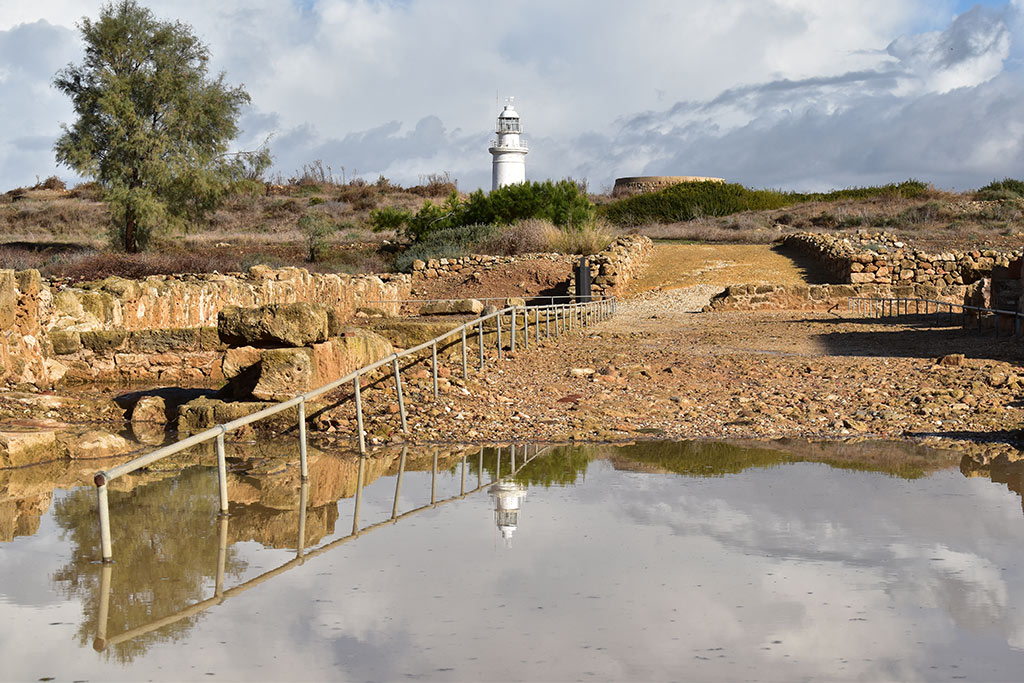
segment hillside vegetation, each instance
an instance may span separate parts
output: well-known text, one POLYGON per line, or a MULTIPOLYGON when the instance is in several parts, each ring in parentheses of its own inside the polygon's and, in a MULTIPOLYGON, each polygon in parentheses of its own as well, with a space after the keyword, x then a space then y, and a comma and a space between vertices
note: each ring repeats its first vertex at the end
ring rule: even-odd
POLYGON ((313 270, 350 273, 407 270, 415 259, 455 257, 468 253, 515 254, 539 252, 594 253, 622 232, 643 233, 653 238, 714 243, 771 243, 785 233, 800 230, 829 231, 888 230, 928 249, 963 248, 986 245, 1018 248, 1024 236, 1024 182, 1012 179, 997 180, 976 191, 957 194, 942 192, 915 180, 881 186, 812 193, 751 189, 738 184, 692 183, 622 199, 586 193, 584 185, 570 180, 528 183, 491 193, 461 193, 447 174, 429 175, 416 185, 404 188, 387 180, 338 179, 327 166, 315 161, 285 181, 242 180, 209 218, 154 235, 148 252, 128 255, 110 248, 110 216, 100 187, 92 182, 69 189, 56 177, 0 195, 0 227, 5 237, 0 247, 0 268, 38 268, 47 276, 84 280, 115 274, 134 277, 165 273, 242 271, 255 264, 302 266, 313 270))
POLYGON ((705 182, 682 183, 659 191, 632 196, 603 206, 601 213, 615 224, 632 226, 654 223, 665 223, 690 220, 706 216, 725 216, 745 211, 757 211, 780 208, 810 202, 834 202, 846 200, 859 200, 880 197, 899 197, 911 199, 923 196, 929 191, 929 185, 915 180, 909 180, 902 183, 882 186, 852 188, 823 193, 801 193, 767 189, 751 189, 735 183, 705 182))

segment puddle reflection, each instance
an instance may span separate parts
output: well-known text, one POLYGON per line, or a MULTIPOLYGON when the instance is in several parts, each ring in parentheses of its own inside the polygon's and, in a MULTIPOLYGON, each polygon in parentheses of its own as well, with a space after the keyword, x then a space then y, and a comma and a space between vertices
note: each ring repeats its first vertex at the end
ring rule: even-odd
POLYGON ((226 677, 284 677, 286 669, 263 669, 271 643, 302 677, 470 679, 563 679, 592 674, 604 679, 685 678, 930 678, 954 676, 1012 680, 1024 664, 1024 517, 1021 499, 1024 463, 996 462, 980 470, 955 454, 899 444, 651 442, 622 446, 466 448, 398 451, 364 459, 310 452, 310 479, 302 482, 292 457, 233 457, 229 480, 230 516, 219 516, 216 470, 203 465, 171 473, 148 472, 109 495, 118 561, 97 564, 99 537, 93 487, 58 490, 5 479, 28 503, 0 508, 1 529, 13 529, 0 568, 11 581, 0 593, 0 646, 12 678, 36 678, 63 670, 77 678, 201 678, 173 668, 185 643, 220 642, 229 660, 189 650, 226 677), (18 564, 28 549, 46 543, 58 549, 53 569, 18 564), (47 618, 78 645, 51 637, 43 610, 79 611, 74 621, 47 618), (30 654, 36 642, 71 669, 40 669, 30 654), (28 585, 48 575, 57 598, 28 585), (981 473, 1015 493, 975 479, 981 473), (467 658, 466 646, 477 648, 480 659, 467 658), (35 638, 25 642, 15 623, 35 638))

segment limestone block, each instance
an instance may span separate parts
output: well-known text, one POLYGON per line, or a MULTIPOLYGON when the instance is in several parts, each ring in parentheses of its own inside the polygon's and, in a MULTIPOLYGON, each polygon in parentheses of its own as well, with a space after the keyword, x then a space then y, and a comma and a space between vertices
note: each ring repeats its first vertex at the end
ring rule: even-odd
POLYGON ((244 308, 236 306, 225 307, 218 313, 218 332, 222 342, 232 345, 252 345, 256 346, 283 345, 294 347, 325 341, 328 337, 328 316, 325 308, 321 305, 303 302, 288 304, 274 304, 253 308, 244 308))
POLYGON ((78 331, 64 330, 51 330, 48 335, 52 345, 54 354, 59 355, 65 355, 74 353, 83 348, 82 342, 78 331))
POLYGON ((16 319, 17 298, 14 271, 9 269, 0 270, 0 329, 9 329, 14 326, 16 319))
POLYGON ((137 401, 132 411, 131 420, 133 425, 138 422, 144 422, 156 424, 164 424, 168 421, 167 412, 167 407, 164 398, 157 396, 144 396, 137 401))
POLYGON ((112 457, 122 455, 132 450, 132 445, 122 436, 98 430, 93 430, 81 435, 66 440, 65 444, 69 458, 76 459, 112 457))
POLYGON ((64 316, 79 320, 85 317, 85 311, 79 298, 73 290, 64 289, 56 294, 53 301, 56 311, 60 314, 64 316))
POLYGON ((132 332, 130 342, 132 347, 139 352, 152 353, 161 353, 173 350, 195 350, 199 348, 200 340, 200 330, 196 328, 173 328, 169 329, 140 330, 132 332))
POLYGON ((393 353, 393 346, 381 336, 365 330, 349 330, 345 335, 308 347, 284 349, 266 349, 262 351, 258 368, 258 377, 250 395, 258 399, 280 401, 331 382, 355 370, 393 353))
MULTIPOLYGON (((267 407, 268 403, 260 402, 227 401, 200 397, 182 405, 179 411, 178 426, 180 432, 193 433, 254 413, 267 407)), ((298 414, 296 406, 254 424, 252 430, 280 430, 296 426, 298 414)))
POLYGON ((62 454, 56 440, 56 432, 51 430, 37 430, 33 431, 0 431, 0 467, 18 467, 58 459, 62 454))
POLYGON ((281 401, 314 388, 313 350, 306 347, 296 348, 266 349, 262 352, 259 367, 259 374, 256 384, 251 392, 252 396, 260 400, 269 401, 281 401))
POLYGON ((240 375, 260 361, 262 350, 251 346, 245 346, 243 347, 231 348, 226 351, 222 364, 222 371, 225 378, 230 380, 240 375))
POLYGON ((41 274, 37 269, 29 269, 28 270, 20 271, 16 273, 18 288, 23 296, 34 296, 40 293, 43 286, 41 274))
POLYGON ((476 299, 464 299, 460 300, 429 303, 420 309, 420 315, 438 315, 461 314, 478 314, 483 310, 484 306, 482 302, 476 299))
POLYGON ((509 307, 513 306, 522 307, 526 305, 525 299, 521 297, 509 297, 506 299, 505 306, 509 307))
POLYGON ((86 348, 93 351, 108 351, 122 347, 127 337, 127 332, 123 330, 96 330, 80 332, 79 335, 82 345, 86 348))

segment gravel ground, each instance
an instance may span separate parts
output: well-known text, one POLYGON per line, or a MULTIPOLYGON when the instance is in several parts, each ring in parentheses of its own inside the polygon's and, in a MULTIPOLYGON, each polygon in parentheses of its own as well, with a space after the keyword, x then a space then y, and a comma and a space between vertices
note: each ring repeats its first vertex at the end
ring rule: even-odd
MULTIPOLYGON (((441 398, 434 403, 426 371, 409 379, 411 442, 629 441, 639 438, 898 438, 948 445, 992 442, 996 444, 1016 443, 1024 393, 1024 372, 1018 375, 1022 346, 1010 340, 985 337, 961 329, 887 324, 820 313, 774 311, 697 313, 717 289, 711 285, 649 293, 620 304, 617 317, 580 332, 573 332, 492 361, 463 382, 459 365, 442 367, 441 398), (940 364, 939 359, 952 354, 966 354, 960 365, 940 364)), ((388 389, 364 392, 368 407, 368 431, 377 443, 399 441, 393 394, 388 389)), ((324 417, 329 430, 351 435, 351 412, 345 406, 324 417)))

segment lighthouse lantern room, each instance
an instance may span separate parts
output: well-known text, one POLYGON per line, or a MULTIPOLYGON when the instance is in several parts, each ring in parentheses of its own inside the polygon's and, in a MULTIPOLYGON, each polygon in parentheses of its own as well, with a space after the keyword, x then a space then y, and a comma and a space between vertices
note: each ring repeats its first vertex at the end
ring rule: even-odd
POLYGON ((507 185, 525 182, 525 157, 528 152, 526 144, 520 139, 521 129, 520 118, 513 105, 513 98, 509 98, 508 102, 498 117, 496 129, 497 138, 489 149, 492 156, 492 191, 507 185))

